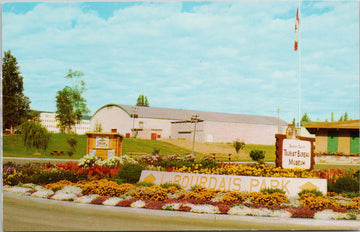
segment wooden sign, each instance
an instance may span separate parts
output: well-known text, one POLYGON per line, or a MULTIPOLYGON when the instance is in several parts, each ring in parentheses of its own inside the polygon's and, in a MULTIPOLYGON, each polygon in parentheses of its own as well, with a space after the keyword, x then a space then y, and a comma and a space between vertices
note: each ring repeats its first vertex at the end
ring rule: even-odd
POLYGON ((276 134, 276 160, 275 162, 277 167, 288 168, 303 168, 311 171, 314 167, 315 161, 314 148, 315 138, 312 138, 297 136, 289 138, 287 135, 280 134, 276 134))

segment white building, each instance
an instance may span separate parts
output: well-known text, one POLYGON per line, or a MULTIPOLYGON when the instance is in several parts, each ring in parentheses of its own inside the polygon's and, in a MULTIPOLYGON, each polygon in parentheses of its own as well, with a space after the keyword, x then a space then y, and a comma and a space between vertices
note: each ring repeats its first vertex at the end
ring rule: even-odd
POLYGON ((288 123, 275 117, 267 116, 260 116, 237 114, 219 113, 199 111, 175 109, 152 107, 146 107, 126 105, 109 104, 102 107, 94 114, 90 120, 93 129, 97 125, 101 125, 103 132, 117 132, 123 134, 127 137, 135 136, 138 138, 157 140, 155 139, 170 138, 176 139, 179 138, 192 140, 194 135, 195 121, 191 118, 198 114, 198 120, 196 124, 196 141, 203 142, 233 142, 236 138, 248 144, 266 144, 271 145, 275 144, 275 133, 285 133, 288 123))
MULTIPOLYGON (((48 112, 40 112, 40 122, 43 126, 47 127, 46 128, 49 132, 58 133, 60 132, 58 125, 58 123, 55 117, 56 115, 56 113, 48 112)), ((91 131, 91 124, 88 116, 85 116, 83 120, 78 124, 76 124, 76 133, 79 134, 85 134, 85 132, 91 131)))

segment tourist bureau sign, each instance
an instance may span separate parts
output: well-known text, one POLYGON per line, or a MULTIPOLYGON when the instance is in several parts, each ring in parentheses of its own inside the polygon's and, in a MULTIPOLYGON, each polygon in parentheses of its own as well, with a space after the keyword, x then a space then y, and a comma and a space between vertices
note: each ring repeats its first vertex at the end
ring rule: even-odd
POLYGON ((315 163, 315 157, 314 153, 315 147, 314 142, 315 144, 315 138, 297 136, 294 138, 290 138, 286 135, 280 134, 276 134, 276 158, 275 162, 277 167, 288 168, 301 168, 309 170, 313 170, 315 163))
POLYGON ((283 142, 282 153, 283 151, 282 163, 282 167, 285 168, 293 168, 297 167, 299 168, 310 169, 311 167, 311 143, 308 141, 299 140, 291 139, 284 139, 283 142))
POLYGON ((327 184, 326 179, 302 178, 272 177, 239 176, 231 175, 222 175, 202 174, 184 173, 157 171, 143 170, 141 174, 140 181, 151 182, 158 185, 165 183, 177 183, 183 188, 187 190, 196 185, 205 187, 210 189, 222 191, 234 191, 241 192, 245 191, 250 192, 258 192, 262 189, 269 188, 284 190, 288 196, 298 197, 298 192, 305 190, 318 190, 325 194, 327 191, 327 184))

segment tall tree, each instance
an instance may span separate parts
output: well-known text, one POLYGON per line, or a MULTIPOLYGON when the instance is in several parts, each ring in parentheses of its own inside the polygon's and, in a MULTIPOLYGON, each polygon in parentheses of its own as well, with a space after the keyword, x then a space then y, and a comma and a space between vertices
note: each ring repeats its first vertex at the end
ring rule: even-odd
POLYGON ((71 132, 74 125, 76 125, 76 117, 73 113, 73 105, 71 99, 71 92, 70 87, 66 86, 63 90, 59 90, 57 93, 56 98, 57 113, 56 118, 60 131, 60 133, 69 133, 71 132))
POLYGON ((136 106, 142 106, 149 107, 149 103, 147 97, 142 94, 140 95, 139 96, 137 100, 136 106))
POLYGON ((69 73, 64 77, 67 79, 71 79, 71 86, 66 86, 61 90, 57 92, 56 101, 57 105, 56 118, 58 120, 59 124, 60 131, 63 133, 70 133, 76 124, 80 122, 83 115, 90 112, 86 105, 86 99, 81 95, 86 91, 85 82, 81 78, 85 75, 80 71, 73 71, 69 68, 69 73))
POLYGON ((3 77, 2 81, 3 91, 3 99, 2 103, 3 109, 3 129, 10 129, 11 133, 15 132, 16 127, 22 123, 27 120, 30 109, 30 101, 28 97, 24 95, 23 90, 23 78, 20 73, 18 64, 16 58, 12 55, 10 50, 4 52, 4 55, 2 67, 2 73, 3 77))
POLYGON ((301 120, 301 126, 305 125, 304 124, 304 123, 309 122, 311 122, 310 118, 307 114, 306 112, 302 117, 301 120))

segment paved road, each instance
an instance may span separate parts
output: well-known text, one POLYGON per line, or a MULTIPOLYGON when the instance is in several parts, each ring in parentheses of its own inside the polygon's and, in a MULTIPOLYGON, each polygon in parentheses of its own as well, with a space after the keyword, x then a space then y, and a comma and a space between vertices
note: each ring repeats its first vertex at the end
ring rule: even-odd
POLYGON ((357 230, 360 228, 360 221, 311 220, 307 219, 296 219, 274 218, 242 216, 198 214, 172 211, 150 210, 97 205, 84 204, 27 197, 12 193, 3 192, 3 229, 6 231, 73 231, 84 231, 88 230, 95 231, 104 230, 109 231, 114 230, 118 231, 129 230, 151 230, 155 231, 164 230, 260 230, 357 230))

